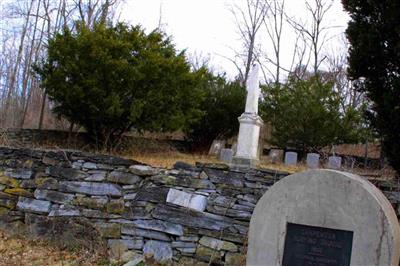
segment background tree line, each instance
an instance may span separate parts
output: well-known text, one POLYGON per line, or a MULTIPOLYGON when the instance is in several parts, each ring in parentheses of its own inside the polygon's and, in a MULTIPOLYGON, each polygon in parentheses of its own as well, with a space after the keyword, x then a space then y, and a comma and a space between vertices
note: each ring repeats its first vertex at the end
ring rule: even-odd
POLYGON ((50 126, 71 128, 75 125, 83 127, 100 143, 112 143, 129 129, 157 131, 183 130, 186 137, 198 146, 207 147, 215 137, 231 137, 237 130, 237 117, 243 110, 245 92, 243 87, 248 77, 250 66, 256 62, 261 66, 263 77, 263 98, 260 106, 263 117, 273 128, 272 143, 281 147, 302 149, 308 151, 335 144, 365 141, 373 137, 369 128, 370 120, 363 115, 374 110, 368 100, 375 100, 366 90, 361 88, 359 76, 353 75, 351 80, 346 77, 348 45, 345 35, 338 36, 333 33, 334 27, 325 19, 331 10, 333 0, 306 0, 305 5, 308 15, 303 19, 290 14, 286 8, 285 0, 245 0, 246 6, 229 6, 235 20, 242 46, 230 60, 237 68, 238 74, 235 80, 228 80, 223 73, 214 73, 205 58, 200 65, 183 51, 177 51, 171 39, 160 28, 146 34, 141 28, 118 23, 118 15, 123 3, 118 0, 25 0, 3 4, 2 17, 8 19, 1 37, 2 52, 0 72, 1 100, 1 127, 43 127, 46 115, 51 108, 57 116, 48 116, 50 126), (282 39, 288 31, 295 33, 296 37, 292 44, 291 51, 282 51, 282 39), (282 65, 282 53, 292 53, 291 65, 282 65), (338 48, 332 49, 333 39, 335 44, 342 43, 338 48))

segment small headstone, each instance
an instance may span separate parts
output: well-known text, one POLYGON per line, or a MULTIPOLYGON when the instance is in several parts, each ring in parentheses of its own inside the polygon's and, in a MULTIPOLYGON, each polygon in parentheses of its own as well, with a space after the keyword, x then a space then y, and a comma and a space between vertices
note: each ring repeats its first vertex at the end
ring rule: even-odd
POLYGON ((231 149, 221 149, 220 155, 219 156, 219 160, 220 160, 227 163, 231 163, 233 156, 233 150, 231 149))
POLYGON ((347 173, 331 170, 311 170, 306 172, 294 174, 284 178, 271 187, 258 202, 251 218, 249 233, 249 242, 247 256, 247 265, 280 265, 284 266, 303 265, 338 265, 342 266, 359 265, 386 265, 395 266, 399 265, 400 253, 400 228, 396 214, 387 198, 373 184, 358 176, 347 173))
POLYGON ((330 156, 328 159, 328 168, 333 169, 340 169, 341 167, 342 158, 338 156, 330 156))
POLYGON ((319 161, 320 155, 316 153, 308 153, 307 156, 306 160, 307 166, 307 167, 312 168, 319 168, 319 161))
POLYGON ((221 149, 225 147, 226 141, 222 140, 214 140, 211 145, 209 152, 209 155, 218 155, 220 153, 221 149))
POLYGON ((269 156, 271 160, 271 163, 280 163, 282 162, 283 158, 284 151, 280 149, 271 149, 269 153, 269 156))
POLYGON ((297 153, 295 152, 286 152, 285 155, 285 165, 289 166, 292 165, 296 165, 297 163, 297 153))

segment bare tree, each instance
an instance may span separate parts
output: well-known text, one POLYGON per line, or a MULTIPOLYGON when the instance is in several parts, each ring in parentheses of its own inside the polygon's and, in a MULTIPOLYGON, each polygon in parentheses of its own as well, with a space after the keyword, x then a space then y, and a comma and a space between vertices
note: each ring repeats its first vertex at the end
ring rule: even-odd
POLYGON ((267 5, 265 5, 263 0, 246 0, 246 6, 244 9, 237 5, 230 6, 230 10, 233 15, 235 19, 239 35, 242 42, 243 48, 241 52, 236 51, 236 55, 234 59, 229 59, 233 63, 234 63, 239 73, 239 78, 244 85, 247 80, 251 66, 259 55, 254 54, 259 51, 256 46, 256 41, 257 34, 259 30, 263 23, 265 17, 267 13, 267 5))
POLYGON ((317 74, 319 68, 321 64, 327 57, 321 57, 321 53, 322 49, 326 43, 330 38, 328 30, 335 26, 325 26, 323 23, 327 13, 331 8, 334 0, 306 0, 306 8, 310 18, 312 20, 308 23, 300 19, 293 18, 288 16, 287 19, 290 24, 295 30, 307 38, 310 51, 313 61, 312 65, 314 74, 317 74), (313 4, 309 3, 313 1, 313 4))

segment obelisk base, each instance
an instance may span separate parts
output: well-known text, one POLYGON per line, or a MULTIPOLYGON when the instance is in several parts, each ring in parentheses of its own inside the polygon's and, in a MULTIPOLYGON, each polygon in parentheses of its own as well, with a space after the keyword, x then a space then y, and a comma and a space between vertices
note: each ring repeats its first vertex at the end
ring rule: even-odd
POLYGON ((259 166, 258 144, 259 140, 260 129, 263 123, 262 119, 255 113, 248 113, 244 112, 238 119, 240 123, 239 134, 238 138, 237 151, 234 157, 233 156, 231 167, 242 167, 251 168, 259 166))

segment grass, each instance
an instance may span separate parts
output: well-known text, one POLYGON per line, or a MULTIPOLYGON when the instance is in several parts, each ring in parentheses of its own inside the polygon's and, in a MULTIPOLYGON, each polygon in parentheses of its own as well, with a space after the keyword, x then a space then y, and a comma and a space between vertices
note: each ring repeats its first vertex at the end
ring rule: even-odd
POLYGON ((15 266, 74 266, 85 265, 89 266, 100 265, 110 265, 104 254, 98 253, 83 249, 76 250, 60 249, 43 240, 30 240, 16 236, 11 236, 0 230, 0 265, 15 266))

